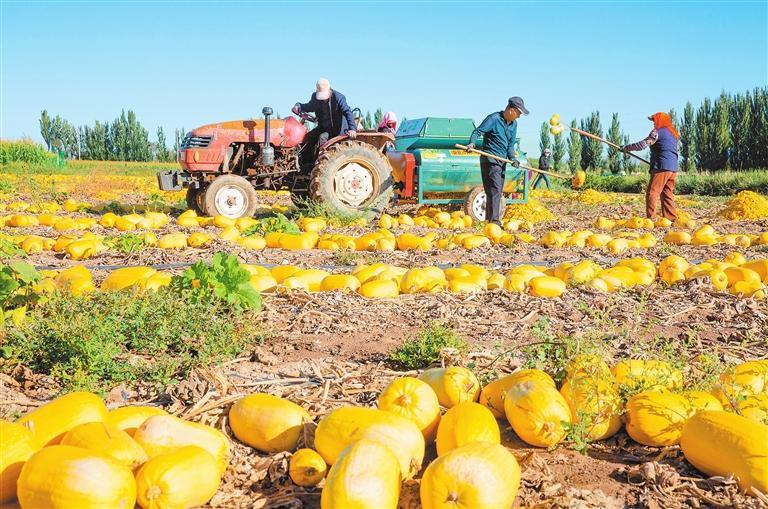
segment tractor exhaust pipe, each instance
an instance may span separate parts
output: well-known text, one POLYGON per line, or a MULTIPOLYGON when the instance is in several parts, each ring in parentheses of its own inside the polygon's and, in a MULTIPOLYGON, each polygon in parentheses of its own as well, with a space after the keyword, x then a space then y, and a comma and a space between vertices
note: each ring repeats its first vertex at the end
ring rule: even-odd
POLYGON ((270 143, 270 116, 274 113, 271 107, 264 107, 262 111, 265 118, 265 128, 264 141, 261 152, 261 164, 267 166, 274 166, 274 149, 270 143))

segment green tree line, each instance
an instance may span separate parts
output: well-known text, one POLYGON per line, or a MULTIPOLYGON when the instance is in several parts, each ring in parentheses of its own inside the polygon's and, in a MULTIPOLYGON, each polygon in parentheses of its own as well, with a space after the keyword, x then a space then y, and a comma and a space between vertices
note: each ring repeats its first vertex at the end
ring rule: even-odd
MULTIPOLYGON (((171 149, 162 125, 157 128, 155 140, 151 142, 147 129, 143 127, 132 110, 124 111, 112 121, 97 121, 91 126, 76 126, 57 115, 53 117, 44 109, 40 116, 39 123, 41 135, 49 151, 61 152, 70 159, 129 161, 153 161, 172 162, 186 131, 182 128, 175 130, 171 149)), ((365 129, 375 129, 383 117, 383 110, 379 107, 373 114, 369 111, 361 118, 365 129)), ((279 112, 275 118, 280 118, 279 112)))
POLYGON ((51 117, 47 110, 42 110, 39 121, 40 132, 48 150, 62 152, 71 159, 130 161, 156 161, 169 162, 174 160, 176 151, 184 133, 184 129, 176 129, 173 149, 169 149, 165 133, 162 127, 157 128, 155 141, 150 141, 147 129, 143 127, 132 110, 124 111, 111 122, 96 121, 93 126, 75 126, 58 115, 51 117))
MULTIPOLYGON (((696 170, 713 171, 728 169, 768 168, 768 86, 737 94, 722 93, 715 99, 705 98, 697 108, 690 103, 686 103, 681 119, 673 108, 669 113, 680 135, 679 153, 681 170, 686 171, 696 170)), ((567 166, 570 171, 606 169, 615 174, 633 172, 639 167, 629 155, 595 140, 581 136, 572 131, 554 137, 554 141, 550 141, 549 124, 542 123, 539 144, 541 149, 553 147, 553 167, 559 170, 564 164, 558 150, 567 151, 567 166), (567 149, 563 145, 563 139, 567 137, 567 149)), ((635 141, 622 131, 618 114, 613 113, 608 131, 604 133, 599 111, 594 111, 584 118, 572 121, 569 125, 605 138, 617 145, 622 146, 635 141)))

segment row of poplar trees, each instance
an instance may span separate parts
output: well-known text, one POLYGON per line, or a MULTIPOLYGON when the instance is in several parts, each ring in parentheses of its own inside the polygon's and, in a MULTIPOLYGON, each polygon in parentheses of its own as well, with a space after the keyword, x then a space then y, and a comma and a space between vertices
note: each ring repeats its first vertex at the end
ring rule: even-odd
MULTIPOLYGON (((739 94, 721 93, 716 99, 705 98, 699 106, 695 107, 688 101, 680 118, 674 108, 669 113, 680 135, 679 153, 681 170, 686 171, 698 170, 711 171, 730 169, 768 168, 768 86, 739 94)), ((639 167, 629 155, 571 131, 567 134, 552 136, 549 131, 549 124, 543 123, 541 129, 539 149, 551 148, 554 169, 561 169, 565 164, 573 172, 579 169, 608 170, 612 173, 631 173, 639 167)), ((604 135, 599 110, 578 121, 572 120, 570 125, 595 134, 621 146, 641 138, 640 134, 632 139, 621 130, 618 114, 613 113, 608 131, 604 135)))
POLYGON ((166 136, 162 127, 157 128, 156 141, 150 141, 148 132, 137 119, 133 111, 122 111, 119 117, 110 122, 96 121, 94 125, 76 127, 68 121, 57 115, 53 117, 44 109, 39 120, 41 135, 48 149, 60 152, 70 159, 129 161, 158 161, 169 162, 174 160, 184 129, 176 129, 173 149, 168 149, 166 136))
MULTIPOLYGON (((150 141, 147 129, 143 127, 132 110, 124 111, 111 122, 96 121, 94 125, 77 127, 58 115, 51 117, 46 110, 42 110, 39 121, 41 135, 48 149, 60 152, 70 159, 129 161, 155 161, 170 162, 175 160, 175 156, 184 133, 184 129, 176 129, 172 150, 168 148, 166 135, 162 127, 157 128, 156 141, 150 141)), ((375 129, 383 117, 383 110, 379 107, 373 114, 369 111, 361 118, 365 129, 375 129)), ((275 116, 280 119, 279 113, 275 116)))

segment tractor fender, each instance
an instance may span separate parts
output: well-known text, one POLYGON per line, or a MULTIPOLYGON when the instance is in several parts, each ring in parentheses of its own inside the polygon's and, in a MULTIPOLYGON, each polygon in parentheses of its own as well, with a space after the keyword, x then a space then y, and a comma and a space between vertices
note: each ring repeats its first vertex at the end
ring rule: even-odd
MULTIPOLYGON (((381 152, 383 152, 385 147, 388 142, 394 144, 395 140, 395 136, 391 133, 359 131, 358 130, 356 140, 374 146, 381 152)), ((341 142, 352 139, 348 135, 343 134, 330 139, 319 148, 321 152, 341 142)))

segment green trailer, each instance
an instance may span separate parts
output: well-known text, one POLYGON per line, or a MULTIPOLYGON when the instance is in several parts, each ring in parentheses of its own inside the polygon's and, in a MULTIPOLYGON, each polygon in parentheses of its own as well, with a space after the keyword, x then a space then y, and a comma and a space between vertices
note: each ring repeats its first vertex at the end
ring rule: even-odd
MULTIPOLYGON (((478 220, 485 220, 485 193, 482 187, 479 156, 456 148, 455 144, 467 144, 475 125, 472 119, 429 117, 404 121, 396 134, 395 149, 387 152, 392 167, 399 200, 414 200, 419 204, 462 204, 466 212, 478 220)), ((507 204, 518 203, 527 203, 529 196, 529 171, 507 166, 504 190, 507 204)), ((519 147, 519 138, 515 142, 515 158, 523 164, 527 164, 526 154, 519 147)))

